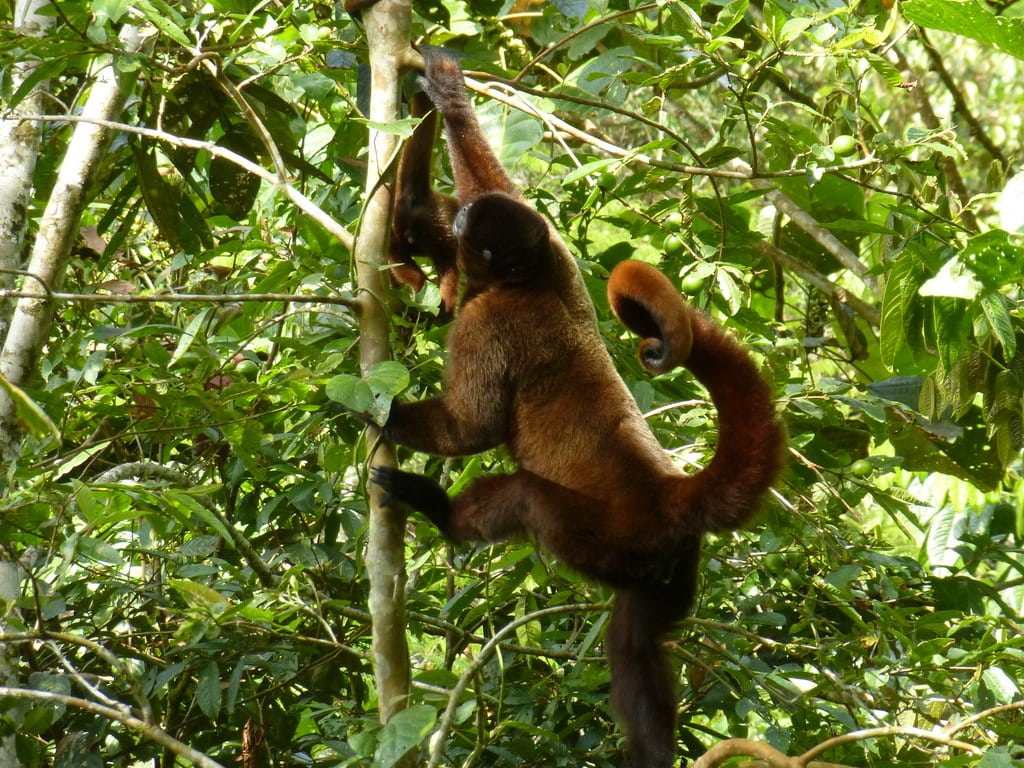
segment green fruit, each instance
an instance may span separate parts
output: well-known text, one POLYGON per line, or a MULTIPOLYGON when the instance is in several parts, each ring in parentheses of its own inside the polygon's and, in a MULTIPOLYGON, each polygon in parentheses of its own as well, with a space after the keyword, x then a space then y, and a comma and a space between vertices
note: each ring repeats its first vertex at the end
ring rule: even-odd
POLYGON ((853 154, 857 149, 858 145, 856 140, 852 135, 843 134, 835 137, 831 143, 831 148, 837 156, 843 157, 853 154))
POLYGON ((607 171, 599 173, 597 184, 605 192, 613 190, 617 185, 617 180, 614 174, 607 171))
POLYGON ((260 367, 256 362, 247 358, 235 362, 235 369, 240 375, 249 380, 254 380, 258 375, 260 367))
POLYGON ((662 248, 665 254, 669 256, 677 256, 683 253, 685 249, 685 245, 682 239, 677 235, 673 233, 666 236, 664 240, 662 248))
POLYGON ((664 229, 669 232, 677 232, 682 229, 683 221, 683 217, 681 213, 677 211, 666 216, 662 223, 664 229))
POLYGON ((691 295, 700 292, 704 287, 704 279, 694 273, 689 273, 682 281, 681 286, 683 293, 691 295))
POLYGON ((871 463, 865 459, 858 459, 851 464, 848 471, 855 476, 865 476, 871 473, 872 469, 871 463))

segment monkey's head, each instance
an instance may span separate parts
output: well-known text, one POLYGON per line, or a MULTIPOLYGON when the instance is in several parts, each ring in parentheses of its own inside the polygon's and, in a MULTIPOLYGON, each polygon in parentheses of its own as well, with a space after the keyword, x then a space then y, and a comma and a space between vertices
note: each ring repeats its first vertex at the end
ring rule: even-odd
POLYGON ((520 201, 504 193, 496 192, 483 195, 463 207, 454 218, 453 229, 459 241, 459 266, 469 279, 506 285, 519 285, 545 278, 554 263, 548 224, 540 214, 520 201))

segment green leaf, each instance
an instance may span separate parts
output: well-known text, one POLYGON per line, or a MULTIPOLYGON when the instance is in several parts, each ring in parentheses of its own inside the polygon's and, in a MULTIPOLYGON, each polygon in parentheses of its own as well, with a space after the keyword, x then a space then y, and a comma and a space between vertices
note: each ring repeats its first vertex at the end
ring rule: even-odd
POLYGON ((1020 762, 1012 757, 1009 747, 1005 746, 999 746, 988 750, 977 764, 976 768, 1019 768, 1020 762))
POLYGON ((425 705, 417 705, 402 710, 395 714, 383 727, 373 761, 373 768, 392 768, 403 756, 422 742, 436 722, 436 709, 425 705))
POLYGON ((1016 352, 1016 335, 1013 321, 1006 301, 1001 295, 994 293, 986 293, 981 298, 980 303, 986 319, 994 334, 1003 348, 1005 360, 1009 360, 1013 358, 1016 352))
POLYGON ((994 696, 998 704, 1009 704, 1019 696, 1019 688, 1004 670, 997 666, 986 667, 982 672, 982 679, 994 696))
POLYGON ((1024 262, 1024 248, 1019 243, 1019 237, 1013 237, 1003 230, 991 230, 970 238, 960 253, 960 258, 989 290, 996 290, 1008 285, 1016 285, 1021 278, 1021 266, 1024 262))
POLYGON ((911 305, 917 298, 917 290, 924 278, 924 266, 915 249, 907 248, 890 270, 886 283, 882 306, 882 314, 880 330, 880 349, 883 363, 891 367, 898 353, 904 345, 908 336, 908 326, 911 315, 911 305))
POLYGON ((874 53, 867 52, 863 54, 870 66, 890 85, 895 87, 901 84, 904 79, 898 69, 886 59, 874 53))
POLYGON ((78 553, 90 559, 115 565, 120 565, 124 562, 121 553, 109 543, 100 539, 86 536, 82 536, 77 543, 76 549, 78 553))
POLYGON ((386 360, 375 365, 366 373, 366 380, 373 392, 378 395, 393 397, 399 394, 409 386, 410 376, 408 370, 399 362, 386 360))
POLYGON ((51 437, 55 440, 59 441, 61 437, 59 430, 44 411, 21 389, 7 380, 4 376, 0 373, 0 388, 6 391, 14 405, 14 412, 20 426, 27 432, 37 438, 51 437))
POLYGON ((1024 59, 1024 22, 1019 18, 997 16, 976 0, 908 0, 902 4, 903 13, 907 19, 919 25, 971 38, 990 45, 1007 54, 1024 59))
POLYGON ((227 607, 229 603, 228 599, 215 590, 201 583, 185 579, 169 579, 168 584, 192 607, 202 609, 206 611, 217 612, 221 611, 227 607))
POLYGON ((211 659, 199 673, 196 690, 196 701, 203 713, 212 720, 216 720, 221 708, 222 695, 219 668, 216 661, 211 659))
POLYGON ((326 383, 325 392, 328 398, 343 405, 355 413, 368 413, 374 408, 374 394, 368 382, 361 377, 349 374, 340 374, 333 377, 326 383))
POLYGON ((172 366, 186 354, 192 345, 200 335, 201 330, 208 322, 209 315, 214 310, 211 308, 207 308, 196 314, 188 324, 183 332, 174 351, 168 364, 172 366))
POLYGON ((730 0, 722 9, 719 13, 717 18, 709 31, 713 38, 718 38, 730 33, 743 18, 749 6, 749 0, 730 0))
POLYGON ((409 372, 402 364, 395 361, 382 361, 371 368, 363 378, 343 373, 334 377, 327 382, 325 390, 328 398, 340 403, 353 412, 359 414, 368 414, 379 424, 385 423, 390 412, 390 405, 395 396, 408 387, 410 379, 409 372))
POLYGON ((184 19, 167 4, 158 0, 151 2, 147 0, 135 0, 135 5, 138 9, 155 27, 174 41, 191 50, 195 43, 185 32, 182 28, 185 24, 184 19))

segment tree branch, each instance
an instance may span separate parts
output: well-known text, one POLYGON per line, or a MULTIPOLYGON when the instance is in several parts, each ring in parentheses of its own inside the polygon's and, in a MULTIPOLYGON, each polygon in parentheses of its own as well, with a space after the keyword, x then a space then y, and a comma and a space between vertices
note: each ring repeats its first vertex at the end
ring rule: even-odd
POLYGON ((354 245, 354 236, 348 230, 291 184, 244 156, 211 142, 173 135, 161 130, 84 115, 69 115, 34 115, 30 118, 17 116, 0 117, 0 121, 11 120, 21 121, 29 119, 50 122, 92 123, 100 127, 141 136, 187 149, 200 150, 229 161, 265 181, 291 201, 299 210, 308 215, 350 251, 354 245))
MULTIPOLYGON (((889 62, 896 67, 907 82, 913 85, 909 90, 915 101, 922 123, 930 130, 940 130, 941 123, 932 106, 929 96, 913 71, 910 64, 900 50, 893 45, 886 53, 889 62)), ((947 184, 960 208, 958 212, 960 221, 965 228, 974 234, 981 230, 973 211, 969 207, 970 195, 955 159, 943 155, 938 160, 947 184)))
MULTIPOLYGON (((60 289, 86 200, 86 191, 96 172, 108 143, 109 132, 95 121, 104 121, 120 113, 128 97, 132 80, 118 70, 112 57, 108 58, 99 69, 83 108, 83 115, 93 119, 79 124, 72 134, 41 218, 30 258, 29 271, 39 276, 49 289, 60 289)), ((0 375, 17 387, 22 387, 35 372, 39 355, 49 337, 54 309, 50 300, 20 299, 16 305, 0 356, 0 375)), ((15 402, 5 389, 0 394, 0 456, 9 460, 17 456, 19 431, 15 402)), ((124 24, 118 36, 126 54, 137 51, 143 43, 142 31, 130 24, 124 24)), ((18 119, 40 120, 38 115, 18 119)))
POLYGON ((310 303, 345 306, 355 311, 360 303, 353 298, 337 296, 281 293, 217 294, 160 293, 131 295, 52 292, 41 293, 25 291, 0 290, 0 298, 20 298, 91 304, 182 303, 204 303, 219 304, 257 302, 310 303))
POLYGON ((817 289, 841 302, 846 304, 865 320, 875 327, 880 325, 881 311, 835 283, 809 265, 767 241, 757 241, 753 246, 756 251, 806 280, 817 289))
POLYGON ((77 708, 90 713, 104 717, 119 723, 169 750, 200 768, 225 768, 221 763, 179 741, 158 726, 146 722, 121 709, 100 704, 81 698, 45 691, 6 686, 0 686, 0 697, 10 697, 49 702, 77 708))
POLYGON ((855 731, 839 735, 820 743, 806 752, 798 758, 800 765, 806 765, 817 755, 842 744, 876 738, 893 736, 908 737, 941 744, 961 750, 973 755, 980 755, 984 752, 979 748, 971 744, 957 740, 943 732, 912 727, 894 726, 886 726, 855 731))
MULTIPOLYGON (((386 263, 393 201, 391 188, 387 182, 399 150, 398 137, 373 127, 392 123, 399 118, 401 72, 411 41, 411 6, 408 0, 382 0, 362 11, 371 72, 367 171, 364 208, 359 225, 359 235, 353 251, 360 298, 360 368, 364 372, 390 357, 388 312, 381 300, 388 291, 382 266, 386 263)), ((372 619, 372 652, 380 720, 385 723, 407 705, 411 682, 411 674, 405 612, 406 565, 404 544, 406 515, 403 509, 387 504, 380 486, 368 485, 369 527, 365 561, 370 590, 369 603, 372 619)), ((379 430, 368 428, 368 443, 377 446, 370 456, 369 464, 395 466, 394 448, 379 441, 379 430)), ((412 752, 398 764, 411 764, 416 754, 412 752)))
POLYGON ((585 603, 557 606, 541 609, 522 616, 506 625, 493 635, 463 672, 458 681, 449 694, 449 701, 437 730, 431 739, 432 746, 428 768, 437 768, 442 760, 444 747, 453 723, 462 696, 471 681, 480 671, 500 645, 503 638, 525 624, 546 617, 570 612, 585 611, 606 607, 606 604, 585 603))

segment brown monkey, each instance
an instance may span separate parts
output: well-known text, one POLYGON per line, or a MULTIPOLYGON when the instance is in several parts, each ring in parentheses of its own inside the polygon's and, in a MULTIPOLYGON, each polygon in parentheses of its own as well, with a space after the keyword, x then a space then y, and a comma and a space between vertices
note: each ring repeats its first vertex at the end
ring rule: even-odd
POLYGON ((450 333, 443 395, 419 402, 394 403, 383 433, 387 439, 422 452, 444 455, 472 454, 506 443, 519 466, 513 474, 482 477, 453 499, 431 478, 390 468, 376 468, 373 477, 393 498, 423 513, 454 541, 494 541, 527 536, 574 568, 612 586, 617 591, 606 643, 612 671, 612 704, 625 728, 631 763, 638 768, 664 768, 674 763, 676 699, 672 674, 660 641, 688 613, 695 595, 701 540, 704 532, 734 529, 751 517, 781 469, 785 433, 776 415, 771 391, 745 349, 709 320, 686 304, 667 279, 650 265, 628 260, 614 268, 607 287, 612 308, 629 328, 644 338, 639 353, 645 369, 659 374, 684 364, 709 391, 721 418, 716 453, 708 465, 694 475, 684 474, 660 446, 613 365, 598 330, 593 306, 570 252, 546 220, 522 200, 487 145, 465 93, 461 71, 454 61, 428 50, 423 85, 444 120, 461 209, 453 225, 467 288, 450 333))
POLYGON ((450 225, 459 207, 459 202, 453 197, 434 191, 431 182, 431 159, 437 131, 437 115, 425 93, 418 92, 410 99, 410 113, 421 120, 405 145, 397 173, 396 196, 388 258, 395 265, 390 272, 397 283, 410 286, 417 291, 423 287, 425 275, 413 256, 426 255, 432 260, 441 296, 440 318, 447 321, 453 313, 457 300, 459 275, 456 265, 457 244, 450 225))

